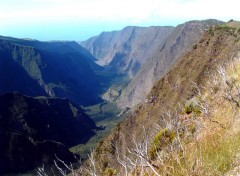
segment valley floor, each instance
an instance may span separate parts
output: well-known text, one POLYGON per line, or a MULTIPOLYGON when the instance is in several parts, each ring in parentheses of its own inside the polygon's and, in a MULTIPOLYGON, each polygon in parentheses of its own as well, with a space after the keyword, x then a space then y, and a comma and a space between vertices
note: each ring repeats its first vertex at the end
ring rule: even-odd
POLYGON ((125 115, 127 112, 123 110, 118 109, 116 105, 110 102, 106 101, 103 102, 92 106, 86 107, 85 106, 86 114, 94 120, 96 124, 101 129, 94 131, 97 133, 85 144, 80 144, 69 149, 74 153, 80 154, 83 159, 87 158, 90 151, 90 150, 95 148, 100 140, 107 136, 116 125, 124 120, 125 115))

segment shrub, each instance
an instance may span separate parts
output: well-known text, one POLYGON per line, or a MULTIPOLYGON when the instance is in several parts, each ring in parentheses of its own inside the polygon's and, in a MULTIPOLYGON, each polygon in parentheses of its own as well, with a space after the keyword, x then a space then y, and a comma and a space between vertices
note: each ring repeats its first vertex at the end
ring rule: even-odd
POLYGON ((151 146, 151 148, 149 154, 151 160, 152 158, 152 160, 156 158, 159 151, 160 151, 165 147, 173 142, 176 136, 176 135, 175 131, 170 130, 166 128, 161 130, 160 130, 158 134, 155 137, 151 146))
POLYGON ((214 28, 210 28, 210 30, 209 31, 212 37, 214 36, 214 28))
POLYGON ((234 33, 236 29, 236 28, 225 25, 222 25, 218 26, 214 29, 218 30, 222 30, 230 33, 234 33))
POLYGON ((240 28, 238 28, 237 32, 240 34, 240 28))
POLYGON ((110 168, 106 168, 104 172, 104 175, 107 176, 116 176, 117 174, 117 173, 116 169, 110 168))
POLYGON ((196 124, 191 124, 189 128, 189 129, 192 135, 193 134, 196 132, 196 124))
POLYGON ((197 116, 201 115, 202 111, 202 110, 198 102, 195 102, 191 101, 187 103, 184 107, 184 108, 183 112, 187 114, 195 113, 197 116))
POLYGON ((197 44, 194 44, 193 47, 193 49, 197 49, 197 44))

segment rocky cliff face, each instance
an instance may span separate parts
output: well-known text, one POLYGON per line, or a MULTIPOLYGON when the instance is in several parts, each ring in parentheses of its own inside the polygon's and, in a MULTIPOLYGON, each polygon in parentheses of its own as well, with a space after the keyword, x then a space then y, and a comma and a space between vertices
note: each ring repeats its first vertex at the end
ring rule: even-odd
POLYGON ((131 80, 123 87, 113 86, 102 96, 107 100, 116 102, 119 107, 122 108, 130 107, 131 108, 144 101, 145 97, 150 91, 156 81, 159 80, 184 53, 191 50, 194 44, 196 44, 202 34, 212 26, 223 23, 216 20, 206 20, 204 21, 193 21, 182 24, 176 27, 152 27, 146 28, 128 27, 120 31, 102 33, 101 35, 92 38, 86 41, 81 43, 88 50, 98 59, 98 63, 107 67, 119 73, 128 74, 131 80))
MULTIPOLYGON (((117 127, 113 133, 100 143, 96 153, 98 159, 98 163, 102 169, 115 168, 119 171, 122 165, 117 160, 125 161, 129 164, 127 159, 132 153, 134 162, 139 151, 144 152, 139 154, 139 161, 143 160, 160 173, 179 173, 183 171, 178 170, 177 163, 181 160, 174 161, 174 171, 169 168, 169 161, 172 152, 176 158, 177 148, 166 150, 169 153, 159 150, 159 156, 162 160, 157 160, 150 161, 149 157, 148 148, 150 151, 152 145, 162 145, 158 143, 154 144, 154 136, 159 130, 164 129, 175 130, 175 125, 182 124, 184 131, 187 131, 189 121, 192 121, 195 126, 195 130, 199 130, 199 132, 192 131, 196 138, 181 139, 179 156, 182 157, 181 152, 184 148, 185 152, 184 157, 184 164, 188 163, 190 158, 189 168, 185 168, 185 173, 202 173, 202 175, 208 175, 216 168, 218 174, 226 171, 231 167, 221 168, 215 166, 221 162, 218 158, 216 163, 208 160, 214 157, 228 158, 230 155, 220 151, 226 144, 228 151, 230 146, 227 142, 230 134, 239 139, 239 134, 234 127, 239 121, 239 117, 237 112, 239 112, 239 95, 236 87, 239 87, 240 78, 238 73, 239 63, 240 35, 239 30, 226 26, 212 28, 203 35, 191 51, 183 55, 171 68, 166 75, 157 82, 151 91, 145 102, 137 108, 126 120, 117 127), (197 107, 190 109, 186 102, 196 100, 197 98, 201 105, 200 111, 197 107), (201 156, 198 156, 196 146, 202 146, 201 156), (200 159, 203 164, 201 166, 195 165, 200 159), (164 162, 165 153, 166 155, 166 166, 164 162), (230 123, 229 117, 234 117, 230 123), (104 167, 103 162, 109 163, 104 167), (192 156, 196 156, 195 160, 193 160, 192 156), (222 69, 226 67, 229 71, 222 69), (205 160, 201 160, 202 155, 205 160), (151 145, 145 148, 145 145, 151 145), (148 153, 144 153, 146 149, 148 153), (199 169, 191 169, 194 167, 199 169), (150 140, 145 143, 146 140, 150 140)), ((179 27, 186 28, 191 28, 196 25, 196 22, 191 22, 179 27)), ((154 172, 146 167, 146 173, 154 174, 154 172)), ((234 158, 239 148, 234 148, 235 153, 230 156, 234 158)), ((168 137, 164 137, 161 142, 168 140, 168 137)), ((231 142, 237 145, 235 138, 231 142)), ((180 40, 182 45, 185 40, 180 40)), ((139 166, 132 167, 136 170, 139 166)), ((180 140, 178 136, 175 142, 180 140)), ((225 159, 222 163, 226 164, 225 159)), ((176 47, 173 51, 177 51, 176 47)), ((174 147, 174 143, 170 146, 174 147)))
POLYGON ((144 63, 148 61, 149 56, 157 49, 157 46, 162 45, 165 41, 169 34, 173 31, 174 27, 127 27, 120 31, 108 32, 104 32, 99 35, 81 43, 81 45, 87 49, 98 59, 97 63, 101 65, 109 66, 111 70, 115 71, 119 74, 126 74, 132 77, 136 74, 144 63))
POLYGON ((118 98, 117 102, 118 106, 122 108, 127 107, 131 107, 131 108, 140 103, 143 102, 147 94, 149 93, 155 82, 165 75, 167 71, 171 68, 182 55, 188 51, 190 51, 197 42, 204 32, 212 26, 217 25, 222 23, 216 20, 207 20, 205 21, 193 21, 182 24, 178 26, 167 36, 166 40, 162 43, 160 42, 155 44, 156 49, 149 55, 144 59, 148 61, 143 65, 141 69, 128 85, 122 92, 121 96, 118 98))
POLYGON ((18 93, 9 93, 0 95, 0 143, 1 147, 0 156, 0 174, 9 173, 16 173, 31 170, 43 163, 46 165, 51 164, 56 160, 56 156, 61 159, 67 162, 75 162, 76 160, 73 154, 68 151, 67 147, 86 142, 94 133, 92 130, 96 128, 95 124, 88 116, 83 113, 83 110, 77 107, 65 99, 51 98, 40 97, 34 98, 22 95, 18 93))
POLYGON ((94 69, 101 69, 93 63, 94 57, 90 55, 87 51, 73 42, 46 42, 30 41, 1 37, 0 46, 0 65, 1 69, 0 82, 0 92, 18 91, 28 95, 44 95, 68 98, 77 104, 87 105, 88 104, 93 104, 100 101, 99 94, 101 88, 100 77, 95 74, 94 69))
MULTIPOLYGON (((18 91, 32 96, 43 95, 47 95, 43 87, 39 86, 38 82, 31 77, 27 72, 18 62, 14 61, 13 57, 14 45, 1 41, 0 44, 0 68, 1 66, 0 73, 0 91, 1 93, 11 91, 18 91)), ((28 53, 33 53, 33 48, 29 47, 22 47, 22 51, 28 53)), ((35 70, 36 73, 39 70, 35 70)))

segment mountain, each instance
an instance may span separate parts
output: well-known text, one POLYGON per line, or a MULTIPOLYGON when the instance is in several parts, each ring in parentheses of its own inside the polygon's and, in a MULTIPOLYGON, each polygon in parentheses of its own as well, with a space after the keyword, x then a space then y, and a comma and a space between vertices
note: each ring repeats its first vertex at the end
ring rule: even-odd
POLYGON ((145 97, 149 93, 155 82, 165 75, 166 73, 177 60, 186 52, 191 50, 193 46, 204 32, 212 26, 222 24, 222 22, 215 20, 205 20, 203 21, 193 21, 187 22, 176 27, 127 27, 120 31, 109 32, 105 32, 88 40, 80 43, 81 45, 87 49, 98 59, 97 63, 117 72, 119 74, 124 74, 128 75, 130 79, 120 80, 125 86, 113 85, 107 90, 103 96, 103 98, 109 101, 117 103, 119 108, 124 108, 128 107, 132 108, 138 104, 144 101, 145 97))
POLYGON ((95 123, 86 115, 84 113, 82 109, 77 107, 66 99, 39 97, 34 98, 17 93, 8 93, 0 95, 0 142, 1 146, 0 157, 0 174, 9 173, 9 172, 16 173, 31 170, 43 163, 46 165, 51 164, 56 160, 56 156, 67 163, 76 161, 74 155, 66 148, 81 143, 85 143, 95 133, 91 130, 97 129, 95 123))
MULTIPOLYGON (((232 26, 232 22, 223 25, 212 27, 207 31, 203 35, 189 52, 183 54, 163 77, 156 83, 147 97, 144 103, 135 108, 135 111, 127 117, 125 121, 117 126, 115 130, 104 140, 100 142, 95 154, 98 166, 105 173, 110 172, 131 173, 135 173, 149 175, 237 175, 239 163, 239 106, 239 96, 240 78, 239 74, 240 58, 239 54, 240 46, 240 23, 238 22, 237 28, 232 26)), ((186 25, 190 27, 197 23, 191 22, 186 25)))
POLYGON ((129 107, 131 108, 140 103, 144 101, 146 96, 151 90, 156 81, 163 77, 167 72, 178 60, 182 55, 188 51, 190 51, 197 42, 204 32, 212 26, 215 26, 223 23, 216 20, 205 20, 203 21, 192 21, 176 26, 171 32, 163 42, 156 43, 157 45, 155 50, 146 58, 145 57, 146 62, 124 90, 121 91, 121 95, 117 101, 118 106, 122 108, 129 107))
POLYGON ((24 46, 31 46, 40 50, 52 52, 57 52, 61 53, 70 52, 77 52, 81 55, 83 59, 95 61, 96 60, 87 50, 82 47, 77 43, 73 41, 47 41, 45 42, 36 40, 28 39, 21 39, 10 37, 0 36, 0 40, 9 41, 7 42, 18 44, 24 46))
MULTIPOLYGON (((0 92, 16 91, 17 90, 25 94, 32 95, 32 96, 43 95, 47 95, 47 94, 43 88, 39 86, 38 82, 31 77, 27 72, 18 62, 14 61, 12 53, 14 49, 14 45, 2 41, 1 43, 0 41, 0 92)), ((33 48, 27 47, 21 47, 25 52, 29 52, 29 53, 34 51, 33 48)))
POLYGON ((10 91, 18 91, 28 95, 47 95, 53 97, 57 97, 68 98, 75 103, 79 105, 85 105, 94 104, 102 100, 98 97, 102 87, 101 77, 96 74, 96 72, 102 69, 93 62, 95 58, 88 52, 75 42, 43 42, 32 40, 26 40, 4 37, 0 37, 0 70, 1 74, 0 79, 0 92, 2 93, 10 91))
POLYGON ((127 27, 122 30, 118 31, 108 32, 104 32, 97 36, 91 38, 86 41, 79 43, 84 47, 97 59, 97 63, 104 66, 105 65, 109 66, 111 70, 115 71, 119 74, 126 74, 131 77, 132 77, 138 72, 141 67, 147 60, 150 54, 157 49, 156 46, 161 45, 172 31, 175 27, 136 27, 130 26, 132 27, 127 27))
POLYGON ((91 55, 89 51, 85 49, 76 42, 74 41, 48 41, 44 42, 36 40, 28 39, 22 39, 14 38, 10 37, 0 36, 0 40, 9 41, 9 42, 25 46, 31 46, 40 50, 46 51, 54 53, 72 53, 78 53, 80 57, 88 62, 94 71, 96 70, 97 72, 100 68, 101 71, 101 67, 94 63, 95 60, 96 62, 96 58, 91 55))

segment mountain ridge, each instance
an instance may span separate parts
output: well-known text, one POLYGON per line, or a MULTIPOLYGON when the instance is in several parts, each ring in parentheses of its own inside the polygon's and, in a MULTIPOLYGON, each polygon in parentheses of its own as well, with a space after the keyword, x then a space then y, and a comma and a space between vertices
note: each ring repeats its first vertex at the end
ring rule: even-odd
POLYGON ((193 46, 204 32, 212 26, 224 23, 213 19, 200 21, 196 20, 187 22, 174 27, 166 26, 168 27, 127 27, 120 31, 105 32, 86 41, 81 43, 86 49, 98 59, 98 63, 102 62, 102 64, 109 69, 114 71, 119 74, 127 75, 129 78, 123 81, 124 86, 113 85, 104 93, 102 97, 107 100, 116 103, 120 109, 131 108, 144 101, 145 97, 149 93, 155 82, 160 79, 181 56, 186 52, 192 49, 193 46))
MULTIPOLYGON (((35 87, 30 95, 43 95, 63 97, 69 98, 75 103, 85 105, 100 101, 99 93, 101 88, 101 78, 97 75, 95 71, 101 69, 97 66, 93 66, 95 65, 88 62, 93 62, 93 58, 92 60, 85 58, 85 48, 82 54, 78 51, 70 46, 63 43, 55 43, 47 44, 42 42, 28 41, 17 39, 12 40, 8 38, 1 41, 1 67, 2 77, 1 81, 3 81, 0 88, 1 92, 12 91, 19 91, 27 94, 31 91, 24 91, 24 86, 27 90, 28 87, 35 87), (4 75, 13 75, 13 80, 15 79, 10 67, 18 67, 21 71, 23 75, 17 80, 9 82, 4 75), (26 80, 25 85, 18 90, 18 84, 22 81, 26 80), (8 63, 8 68, 3 64, 8 63), (25 79, 21 80, 21 77, 26 77, 25 79), (29 84, 29 86, 25 86, 29 84)), ((74 41, 74 48, 77 45, 74 41)), ((92 58, 94 57, 89 54, 92 58)))
MULTIPOLYGON (((239 135, 239 133, 233 133, 232 125, 240 118, 234 112, 239 111, 236 106, 232 106, 233 100, 222 97, 224 93, 221 91, 228 91, 230 78, 227 77, 227 82, 224 81, 225 72, 220 70, 226 66, 229 66, 236 83, 239 87, 239 74, 237 77, 238 70, 233 68, 239 67, 239 40, 240 36, 239 32, 235 29, 224 26, 211 27, 201 38, 192 50, 183 55, 172 67, 165 76, 156 83, 144 103, 135 108, 132 114, 127 117, 125 121, 117 126, 113 132, 106 139, 101 142, 96 150, 96 155, 97 163, 102 170, 107 172, 108 168, 122 173, 127 172, 131 168, 129 160, 135 162, 142 161, 155 169, 149 169, 140 164, 132 167, 133 171, 139 167, 143 167, 144 173, 154 174, 158 171, 161 173, 184 173, 184 175, 191 173, 201 173, 201 175, 212 173, 217 163, 212 162, 209 169, 209 164, 198 166, 200 170, 192 170, 192 165, 196 164, 196 160, 192 161, 186 165, 181 165, 181 160, 173 160, 173 166, 168 162, 170 157, 168 154, 173 153, 173 157, 177 157, 176 151, 172 151, 170 147, 174 147, 174 143, 169 142, 169 149, 161 148, 158 153, 161 160, 147 160, 150 154, 145 152, 145 144, 149 147, 147 151, 151 151, 151 145, 160 145, 164 143, 164 139, 169 140, 168 132, 163 140, 160 138, 164 130, 175 130, 175 125, 179 123, 183 125, 183 129, 187 130, 189 121, 192 123, 196 123, 194 129, 201 131, 198 133, 194 131, 188 133, 194 133, 192 141, 188 147, 188 142, 192 138, 183 139, 180 143, 179 155, 180 159, 182 155, 182 150, 188 154, 188 158, 183 162, 187 162, 193 155, 200 154, 190 149, 200 145, 204 148, 202 151, 208 157, 225 158, 225 154, 218 150, 224 143, 229 138, 229 134, 239 135), (228 117, 230 116, 225 116, 230 110, 235 119, 230 123, 228 117), (196 107, 190 107, 188 102, 194 102, 198 104, 196 107), (223 84, 228 87, 226 89, 219 83, 223 79, 223 84), (188 148, 183 150, 183 144, 185 148, 185 141, 188 148), (212 151, 211 145, 218 151, 212 151), (187 170, 178 170, 178 167, 183 168, 187 170), (156 142, 158 138, 162 140, 158 143, 156 142), (237 62, 238 65, 232 65, 232 63, 237 62), (168 166, 176 167, 172 170, 168 166), (124 171, 124 162, 126 162, 126 166, 124 171), (201 104, 202 109, 197 109, 201 104), (220 115, 218 111, 224 112, 220 115), (229 128, 224 127, 230 124, 229 128), (218 74, 223 77, 218 78, 218 74), (231 107, 236 110, 231 111, 231 107), (222 136, 217 136, 220 132, 222 136), (223 141, 218 140, 223 137, 223 141), (180 166, 175 163, 180 162, 180 166), (202 128, 201 125, 207 125, 202 128), (214 139, 210 136, 216 136, 214 139), (167 165, 160 164, 164 162, 167 165), (134 158, 130 158, 132 154, 134 158)), ((220 173, 228 171, 229 167, 224 170, 218 167, 220 173)), ((205 158, 206 160, 201 160, 204 164, 211 159, 205 158)), ((198 161, 202 159, 199 155, 198 161)), ((184 138, 184 133, 180 138, 184 138)), ((180 140, 179 137, 174 142, 180 140)), ((231 95, 235 94, 232 91, 231 95)), ((219 173, 217 171, 213 174, 219 173)))
POLYGON ((117 102, 118 106, 122 108, 129 107, 131 108, 140 103, 143 102, 146 96, 150 91, 156 81, 166 74, 166 73, 177 60, 186 52, 191 50, 194 44, 198 41, 200 37, 204 32, 204 31, 208 29, 214 25, 222 24, 222 22, 215 20, 209 20, 199 21, 191 21, 177 26, 174 30, 168 37, 163 45, 158 45, 158 49, 146 60, 150 60, 142 66, 142 68, 131 81, 127 87, 123 90, 122 95, 118 98, 117 102))
POLYGON ((102 33, 98 36, 96 36, 84 42, 79 43, 87 49, 98 59, 97 63, 101 65, 109 65, 110 69, 117 72, 119 74, 126 74, 132 77, 137 73, 143 63, 145 63, 144 57, 151 52, 150 48, 154 46, 154 42, 160 42, 164 40, 168 35, 173 27, 168 26, 164 27, 159 26, 147 27, 141 27, 129 26, 119 31, 107 32, 102 33))

